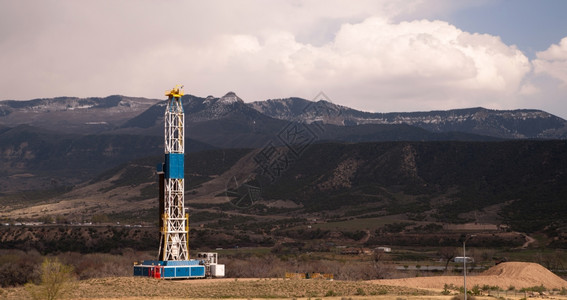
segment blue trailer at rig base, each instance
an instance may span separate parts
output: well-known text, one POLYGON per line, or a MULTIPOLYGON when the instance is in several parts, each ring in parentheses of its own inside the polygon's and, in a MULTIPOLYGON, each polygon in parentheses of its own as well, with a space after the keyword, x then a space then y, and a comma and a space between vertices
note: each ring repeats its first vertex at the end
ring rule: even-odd
POLYGON ((158 260, 149 260, 134 264, 133 275, 165 279, 180 279, 214 277, 224 277, 224 265, 217 263, 217 253, 198 253, 198 260, 189 259, 189 216, 186 211, 184 203, 184 113, 181 99, 183 95, 182 86, 177 86, 165 94, 168 98, 164 119, 165 125, 165 162, 157 167, 159 187, 159 212, 160 244, 158 260))
POLYGON ((139 265, 134 265, 134 276, 143 276, 155 278, 172 279, 204 278, 206 275, 205 266, 200 264, 200 261, 196 260, 190 260, 186 261, 145 261, 139 265))

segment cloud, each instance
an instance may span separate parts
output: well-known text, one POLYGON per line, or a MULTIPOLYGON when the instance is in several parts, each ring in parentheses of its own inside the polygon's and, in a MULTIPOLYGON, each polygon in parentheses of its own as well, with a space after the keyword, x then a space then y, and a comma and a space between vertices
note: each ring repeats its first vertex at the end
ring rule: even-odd
POLYGON ((534 69, 535 73, 539 75, 547 75, 560 81, 563 85, 567 85, 567 36, 561 40, 559 44, 554 44, 550 46, 547 50, 535 53, 537 58, 533 61, 534 69))
MULTIPOLYGON (((238 70, 247 79, 262 84, 251 86, 258 96, 256 100, 272 96, 280 92, 282 96, 309 92, 316 93, 317 89, 325 90, 328 95, 333 95, 341 101, 348 99, 350 105, 368 109, 396 109, 394 104, 406 101, 411 102, 417 101, 415 107, 422 109, 440 109, 443 104, 451 106, 466 102, 470 105, 495 105, 489 97, 501 99, 520 91, 522 80, 531 69, 529 59, 513 46, 504 45, 498 37, 466 33, 445 22, 421 20, 409 22, 393 23, 384 18, 370 17, 359 23, 342 25, 332 41, 320 46, 299 43, 290 32, 271 32, 262 36, 238 35, 224 37, 212 45, 223 70, 232 70, 228 75, 238 70), (384 102, 393 103, 388 108, 384 102)), ((244 88, 243 93, 254 93, 244 88)), ((243 87, 248 85, 244 82, 240 82, 243 87)))
POLYGON ((0 99, 30 99, 35 97, 78 96, 83 97, 119 94, 163 99, 163 91, 178 83, 185 85, 187 93, 202 96, 211 95, 220 96, 232 89, 246 101, 295 96, 309 99, 322 90, 336 103, 371 111, 408 111, 480 106, 495 108, 519 108, 542 90, 541 75, 545 74, 566 82, 564 63, 565 41, 539 54, 533 65, 537 77, 533 76, 531 61, 514 46, 507 45, 496 36, 466 32, 446 22, 426 18, 481 4, 477 1, 422 0, 400 1, 361 0, 356 2, 340 0, 320 1, 268 1, 253 0, 231 1, 120 1, 0 1, 0 66, 0 99))

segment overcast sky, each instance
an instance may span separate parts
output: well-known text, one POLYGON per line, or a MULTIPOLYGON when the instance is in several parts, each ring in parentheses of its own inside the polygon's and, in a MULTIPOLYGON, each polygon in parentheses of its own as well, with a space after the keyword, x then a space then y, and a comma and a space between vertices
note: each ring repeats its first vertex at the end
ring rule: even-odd
POLYGON ((496 109, 536 108, 567 118, 567 1, 559 0, 470 0, 441 0, 359 1, 324 0, 316 1, 282 0, 150 1, 0 0, 0 100, 24 100, 62 96, 101 97, 116 94, 164 99, 164 91, 178 84, 184 84, 186 93, 204 97, 211 95, 219 97, 232 90, 246 102, 294 96, 312 100, 321 90, 335 103, 366 111, 380 112, 440 110, 481 106, 496 109))

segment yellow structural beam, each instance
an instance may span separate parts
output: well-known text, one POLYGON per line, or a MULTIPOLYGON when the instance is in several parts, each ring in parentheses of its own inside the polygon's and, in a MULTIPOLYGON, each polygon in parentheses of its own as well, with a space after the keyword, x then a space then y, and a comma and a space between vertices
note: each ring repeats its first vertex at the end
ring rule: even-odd
POLYGON ((170 98, 179 98, 183 96, 184 94, 182 90, 183 86, 184 85, 176 85, 172 90, 168 91, 166 91, 165 96, 167 96, 170 98))

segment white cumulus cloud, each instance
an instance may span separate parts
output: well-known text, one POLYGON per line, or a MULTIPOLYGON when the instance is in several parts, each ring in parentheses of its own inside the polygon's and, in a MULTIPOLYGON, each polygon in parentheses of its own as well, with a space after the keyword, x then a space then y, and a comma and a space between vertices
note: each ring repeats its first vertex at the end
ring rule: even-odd
MULTIPOLYGON (((446 22, 421 20, 409 22, 394 23, 385 18, 371 17, 357 23, 342 24, 332 41, 319 46, 298 42, 291 32, 270 33, 264 36, 232 36, 212 45, 228 71, 239 70, 247 79, 260 84, 251 87, 264 97, 297 93, 316 92, 319 88, 339 101, 349 100, 347 104, 362 109, 382 110, 411 109, 411 107, 399 107, 400 101, 415 102, 414 109, 433 109, 452 108, 466 102, 470 106, 475 105, 494 106, 497 98, 500 106, 503 99, 520 91, 522 80, 531 69, 529 59, 515 47, 504 44, 498 37, 464 32, 446 22)), ((254 93, 244 88, 243 93, 254 93)))
POLYGON ((185 84, 187 94, 221 96, 228 91, 234 91, 246 101, 295 96, 310 99, 322 90, 336 103, 367 111, 414 111, 479 106, 510 109, 530 107, 541 108, 553 107, 562 91, 554 87, 550 90, 550 81, 566 83, 566 40, 539 53, 533 63, 515 46, 505 44, 498 36, 467 32, 447 22, 435 20, 435 15, 447 15, 453 11, 485 5, 486 1, 417 0, 303 1, 290 0, 190 1, 111 1, 29 0, 15 1, 0 0, 0 99, 31 99, 35 97, 75 96, 84 97, 117 94, 155 98, 163 98, 163 91, 176 84, 185 84))
POLYGON ((561 40, 559 44, 554 44, 550 46, 547 50, 535 53, 537 58, 533 61, 535 73, 540 75, 545 74, 557 79, 563 83, 563 85, 567 85, 567 36, 561 40))

